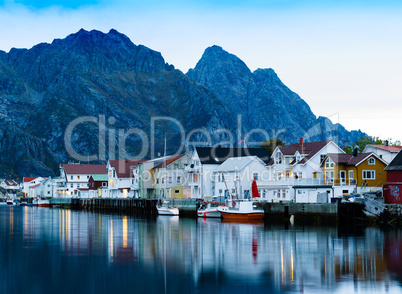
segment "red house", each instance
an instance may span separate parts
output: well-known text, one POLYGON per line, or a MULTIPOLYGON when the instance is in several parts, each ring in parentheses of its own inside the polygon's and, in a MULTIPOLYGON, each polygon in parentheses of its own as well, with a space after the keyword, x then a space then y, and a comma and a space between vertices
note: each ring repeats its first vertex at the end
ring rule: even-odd
POLYGON ((402 204, 402 153, 401 150, 385 169, 387 172, 387 185, 384 185, 383 190, 384 199, 384 203, 393 204, 402 204))

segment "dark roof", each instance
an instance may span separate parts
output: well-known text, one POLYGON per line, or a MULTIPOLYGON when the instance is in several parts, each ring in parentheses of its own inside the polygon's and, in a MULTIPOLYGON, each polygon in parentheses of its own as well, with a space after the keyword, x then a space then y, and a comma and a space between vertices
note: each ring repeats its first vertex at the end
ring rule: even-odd
POLYGON ((156 166, 155 165, 154 169, 159 168, 165 167, 169 165, 179 159, 183 157, 185 155, 173 155, 175 156, 171 156, 165 161, 164 161, 156 166))
POLYGON ((79 174, 83 175, 100 174, 105 174, 107 173, 106 169, 106 165, 100 164, 61 164, 61 167, 64 168, 66 174, 79 174))
POLYGON ((307 155, 299 162, 299 164, 303 164, 305 163, 316 154, 329 143, 332 142, 329 140, 324 140, 326 141, 309 142, 305 142, 302 144, 298 143, 284 146, 279 146, 279 148, 283 155, 294 155, 298 150, 298 152, 303 155, 307 155))
POLYGON ((131 169, 132 167, 136 167, 139 163, 146 161, 144 160, 133 160, 122 159, 118 160, 109 160, 110 165, 115 169, 116 173, 119 178, 129 178, 133 177, 132 171, 131 169))
POLYGON ((20 184, 16 181, 14 180, 4 180, 4 183, 8 186, 16 186, 20 184))
POLYGON ((356 165, 368 157, 372 155, 376 157, 377 156, 373 153, 361 153, 359 154, 355 157, 354 158, 352 154, 336 154, 332 153, 327 155, 337 164, 342 164, 351 166, 355 166, 356 165))
POLYGON ((270 155, 266 149, 260 148, 235 148, 213 147, 196 147, 196 151, 199 157, 202 164, 219 164, 223 163, 226 159, 234 157, 256 156, 260 159, 265 163, 268 163, 270 160, 270 155))
POLYGON ((386 168, 385 170, 389 171, 396 170, 402 170, 402 151, 400 151, 396 156, 389 164, 386 168))

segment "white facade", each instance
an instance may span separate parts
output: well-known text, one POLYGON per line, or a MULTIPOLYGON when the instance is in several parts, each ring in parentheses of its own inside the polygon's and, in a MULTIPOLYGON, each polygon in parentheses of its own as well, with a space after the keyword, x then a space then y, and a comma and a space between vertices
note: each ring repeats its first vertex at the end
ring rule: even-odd
POLYGON ((106 167, 107 171, 108 184, 108 188, 107 197, 114 198, 140 198, 139 177, 138 162, 129 160, 109 160, 106 167))
MULTIPOLYGON (((225 198, 234 197, 240 199, 247 199, 251 198, 251 186, 255 177, 258 188, 266 179, 269 175, 269 171, 266 167, 264 162, 255 156, 249 156, 247 157, 239 157, 229 158, 213 171, 213 177, 212 188, 214 192, 214 196, 225 196, 225 198)), ((262 200, 263 198, 262 190, 260 196, 262 200)))
POLYGON ((198 155, 196 151, 194 151, 190 161, 190 164, 186 170, 189 174, 187 175, 191 198, 203 199, 207 198, 211 198, 219 195, 215 195, 215 190, 213 185, 214 179, 214 172, 218 166, 219 167, 220 163, 214 164, 202 164, 198 155))
POLYGON ((53 181, 51 178, 47 178, 40 181, 35 185, 34 185, 29 188, 28 197, 38 198, 49 198, 53 197, 53 181))
POLYGON ((34 178, 24 178, 24 180, 22 184, 22 191, 26 197, 32 197, 30 196, 29 195, 29 191, 31 187, 36 185, 40 182, 44 180, 46 178, 41 177, 38 177, 34 178))
POLYGON ((362 153, 373 153, 383 160, 388 164, 395 158, 398 153, 402 148, 399 146, 394 146, 374 145, 366 145, 362 153))

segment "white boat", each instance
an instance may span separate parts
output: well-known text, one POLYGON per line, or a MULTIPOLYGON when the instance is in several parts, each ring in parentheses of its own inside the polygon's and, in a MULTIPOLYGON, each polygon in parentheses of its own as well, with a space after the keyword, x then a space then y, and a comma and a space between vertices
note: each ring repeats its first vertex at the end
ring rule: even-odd
POLYGON ((157 206, 157 210, 159 215, 167 215, 174 216, 179 215, 179 209, 176 207, 161 206, 157 206))
POLYGON ((207 203, 203 203, 197 212, 198 217, 200 217, 207 218, 205 217, 212 218, 221 218, 221 214, 220 213, 217 209, 221 204, 219 203, 209 202, 205 202, 207 203))
POLYGON ((9 198, 6 200, 6 204, 9 205, 17 205, 17 200, 13 198, 9 198))
POLYGON ((179 215, 179 209, 176 207, 170 206, 170 205, 169 201, 164 200, 161 206, 160 205, 156 207, 159 215, 171 215, 169 216, 179 215))
POLYGON ((262 220, 264 217, 264 210, 256 207, 252 201, 237 201, 233 200, 229 206, 222 206, 217 208, 217 210, 221 215, 223 219, 230 220, 248 221, 255 220, 262 220))
POLYGON ((48 199, 40 198, 34 198, 33 201, 33 206, 44 207, 50 207, 50 201, 48 199))

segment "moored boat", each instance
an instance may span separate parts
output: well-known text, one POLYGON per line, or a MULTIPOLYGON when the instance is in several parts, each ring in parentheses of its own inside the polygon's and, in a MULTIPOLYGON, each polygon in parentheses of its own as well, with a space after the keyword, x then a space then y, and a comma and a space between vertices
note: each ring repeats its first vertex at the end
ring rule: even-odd
POLYGON ((170 206, 169 203, 170 205, 169 201, 164 201, 162 205, 159 205, 156 207, 159 215, 171 215, 169 216, 179 215, 179 209, 176 207, 170 206))
POLYGON ((9 197, 6 201, 6 204, 9 205, 15 205, 18 203, 14 200, 16 199, 10 198, 9 197))
POLYGON ((264 217, 264 210, 255 206, 252 201, 232 201, 232 207, 226 206, 218 207, 217 210, 221 215, 223 219, 232 220, 243 220, 247 221, 254 220, 262 220, 264 217))
POLYGON ((217 209, 221 204, 222 203, 212 202, 206 202, 201 205, 197 212, 198 217, 204 217, 217 218, 221 218, 221 214, 220 213, 217 209))
POLYGON ((40 198, 37 198, 33 199, 33 206, 44 207, 50 207, 50 201, 48 199, 40 198))

